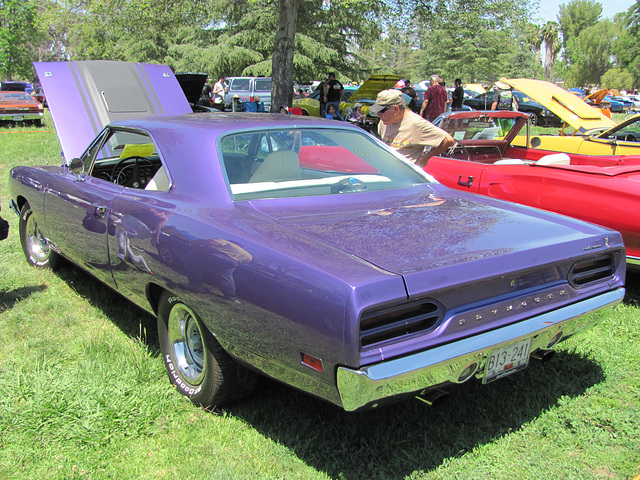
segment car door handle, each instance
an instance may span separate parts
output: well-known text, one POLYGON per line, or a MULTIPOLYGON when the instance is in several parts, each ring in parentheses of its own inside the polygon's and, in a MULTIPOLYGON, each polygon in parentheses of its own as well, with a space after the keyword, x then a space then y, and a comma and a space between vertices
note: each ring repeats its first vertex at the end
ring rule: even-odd
POLYGON ((473 183, 475 177, 471 176, 460 175, 458 181, 458 185, 467 187, 471 187, 473 183), (466 180, 463 179, 467 178, 466 179, 466 180))
POLYGON ((94 217, 100 220, 104 219, 104 218, 107 208, 106 206, 96 205, 94 203, 94 217))

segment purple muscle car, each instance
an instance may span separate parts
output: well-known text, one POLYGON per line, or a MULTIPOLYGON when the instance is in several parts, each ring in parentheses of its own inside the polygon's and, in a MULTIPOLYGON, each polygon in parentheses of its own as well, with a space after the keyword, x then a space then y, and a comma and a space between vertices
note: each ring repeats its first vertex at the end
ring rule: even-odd
POLYGON ((14 167, 10 180, 13 207, 20 216, 20 237, 29 264, 52 268, 63 256, 156 316, 163 357, 171 381, 196 404, 211 408, 250 393, 258 372, 352 411, 424 393, 475 378, 487 383, 516 372, 566 338, 599 322, 624 297, 625 253, 620 233, 562 216, 449 189, 403 159, 378 140, 358 127, 311 117, 268 114, 192 113, 171 70, 163 66, 104 62, 36 64, 61 141, 65 160, 61 166, 14 167))

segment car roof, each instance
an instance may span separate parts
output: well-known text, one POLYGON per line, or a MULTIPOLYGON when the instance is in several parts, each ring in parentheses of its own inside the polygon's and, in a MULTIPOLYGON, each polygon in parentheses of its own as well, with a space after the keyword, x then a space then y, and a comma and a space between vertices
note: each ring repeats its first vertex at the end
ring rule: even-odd
POLYGON ((178 130, 182 129, 205 130, 219 134, 264 128, 292 128, 303 127, 326 128, 344 128, 360 130, 346 123, 334 121, 312 116, 290 115, 275 113, 271 114, 267 113, 262 114, 225 112, 212 112, 208 113, 190 113, 182 115, 160 115, 113 122, 108 125, 114 127, 140 128, 152 132, 163 132, 169 126, 178 130))

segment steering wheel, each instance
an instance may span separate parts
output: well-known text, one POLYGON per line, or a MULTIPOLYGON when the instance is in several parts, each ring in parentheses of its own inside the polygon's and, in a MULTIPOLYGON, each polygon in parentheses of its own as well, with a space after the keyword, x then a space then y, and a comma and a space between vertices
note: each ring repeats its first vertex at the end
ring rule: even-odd
POLYGON ((110 176, 111 182, 121 185, 130 187, 139 188, 141 183, 141 178, 139 170, 139 164, 141 163, 154 168, 154 164, 147 158, 139 156, 131 156, 122 159, 114 165, 110 176), (133 169, 131 177, 128 181, 125 174, 122 174, 129 168, 133 169), (133 160, 133 164, 124 166, 120 169, 123 163, 133 160))

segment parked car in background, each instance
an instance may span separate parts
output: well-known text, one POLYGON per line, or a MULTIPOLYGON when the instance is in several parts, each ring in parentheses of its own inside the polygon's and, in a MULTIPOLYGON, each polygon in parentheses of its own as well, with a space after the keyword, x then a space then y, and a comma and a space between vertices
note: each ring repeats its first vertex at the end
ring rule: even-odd
POLYGON ((44 106, 36 100, 30 95, 24 92, 16 91, 0 91, 0 122, 11 122, 16 123, 31 122, 38 126, 42 125, 42 119, 44 115, 44 106))
MULTIPOLYGON (((529 114, 531 125, 547 127, 562 126, 562 120, 555 114, 544 106, 521 91, 515 90, 512 92, 518 104, 518 111, 529 114)), ((468 106, 476 110, 491 110, 495 92, 489 91, 473 97, 464 98, 463 104, 468 106)))
POLYGON ((634 107, 633 102, 626 101, 619 97, 615 97, 611 95, 606 95, 603 101, 610 103, 610 107, 611 112, 616 113, 624 113, 628 110, 634 107))
POLYGON ((563 119, 565 123, 574 129, 566 135, 536 135, 531 137, 528 144, 523 136, 514 139, 513 144, 520 146, 528 145, 533 148, 545 151, 551 151, 592 155, 640 155, 640 116, 634 116, 619 124, 603 114, 601 110, 589 105, 574 95, 549 82, 524 79, 511 79, 506 82, 518 85, 519 89, 526 90, 529 95, 537 95, 536 100, 542 103, 563 119))
POLYGON ((18 81, 5 81, 0 83, 0 91, 13 91, 24 92, 30 94, 35 90, 32 84, 28 82, 18 81))
POLYGON ((188 72, 176 72, 175 76, 179 83, 181 88, 191 107, 193 112, 205 112, 220 111, 217 108, 199 104, 203 89, 209 74, 204 73, 188 72))
MULTIPOLYGON (((356 103, 362 103, 362 111, 369 121, 378 122, 377 116, 368 114, 369 107, 374 103, 379 92, 386 89, 392 88, 402 77, 395 75, 373 75, 354 91, 344 91, 339 110, 342 117, 346 119, 355 107, 356 103)), ((298 107, 311 116, 320 116, 320 84, 307 98, 293 99, 293 107, 298 107)))
POLYGON ((588 131, 601 128, 609 128, 617 124, 602 113, 599 109, 595 109, 577 96, 550 82, 519 78, 517 79, 502 79, 502 81, 521 91, 562 119, 562 121, 574 129, 573 134, 583 134, 588 131))
POLYGON ((627 263, 635 268, 640 265, 640 157, 597 156, 560 153, 513 146, 510 142, 527 127, 526 116, 520 112, 499 111, 450 112, 436 120, 438 126, 449 132, 457 141, 456 146, 445 155, 431 158, 425 170, 447 186, 461 190, 515 202, 567 215, 621 231, 626 247, 627 263))
POLYGON ((263 103, 265 111, 269 112, 271 107, 271 95, 272 81, 271 77, 230 77, 226 79, 229 86, 228 91, 225 97, 225 108, 231 110, 233 105, 234 97, 243 105, 248 102, 254 102, 256 97, 259 97, 261 103, 263 103))
POLYGON ((620 235, 612 230, 542 211, 450 190, 357 126, 305 116, 212 113, 192 114, 186 99, 175 103, 179 87, 170 69, 160 65, 77 62, 72 67, 80 80, 77 93, 69 94, 67 64, 35 64, 44 84, 66 159, 75 158, 62 166, 14 167, 9 180, 13 208, 19 212, 20 236, 27 261, 34 266, 51 266, 64 256, 157 317, 159 342, 170 381, 195 404, 213 408, 250 393, 258 372, 351 411, 373 407, 476 379, 488 383, 518 371, 565 339, 601 321, 624 298, 624 249, 620 235), (109 102, 116 89, 104 74, 118 80, 120 104, 138 103, 129 119, 113 120, 109 102), (78 138, 63 133, 66 129, 85 137, 87 119, 103 128, 76 157, 78 138), (154 95, 142 95, 140 89, 125 87, 125 79, 135 80, 135 72, 144 72, 154 95), (148 117, 141 112, 158 108, 166 114, 148 117), (144 97, 154 104, 143 108, 144 97))
POLYGON ((40 85, 36 85, 35 87, 34 85, 34 90, 32 94, 30 95, 40 103, 46 108, 47 106, 46 97, 43 89, 40 85))
POLYGON ((365 115, 367 119, 372 121, 377 124, 378 119, 376 114, 369 114, 369 107, 375 103, 378 93, 383 90, 393 88, 398 81, 403 78, 396 75, 372 75, 359 86, 356 91, 349 96, 347 101, 340 102, 340 112, 343 118, 348 118, 355 107, 356 102, 362 104, 362 111, 365 115))
POLYGON ((536 135, 531 140, 534 147, 543 150, 548 150, 571 153, 578 153, 592 155, 613 155, 617 156, 628 155, 640 155, 640 115, 636 115, 610 128, 603 128, 588 130, 585 134, 566 136, 558 136, 536 135))

